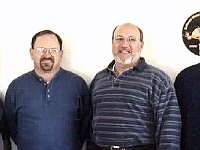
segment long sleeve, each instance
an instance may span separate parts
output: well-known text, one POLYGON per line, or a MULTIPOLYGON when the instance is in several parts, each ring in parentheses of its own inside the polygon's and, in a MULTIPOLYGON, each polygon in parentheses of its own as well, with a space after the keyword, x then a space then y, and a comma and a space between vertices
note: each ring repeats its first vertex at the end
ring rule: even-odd
POLYGON ((82 124, 81 131, 82 139, 83 143, 87 138, 88 140, 89 135, 90 125, 89 126, 90 122, 90 116, 89 116, 90 114, 91 104, 89 96, 89 90, 86 84, 86 83, 83 82, 82 91, 82 95, 81 99, 80 99, 82 103, 81 104, 80 110, 81 114, 80 116, 81 118, 81 126, 82 124))
POLYGON ((12 138, 12 140, 16 143, 17 126, 17 118, 16 118, 17 116, 15 108, 15 92, 13 90, 13 86, 14 88, 13 84, 11 84, 8 89, 6 93, 5 100, 3 106, 3 119, 2 136, 3 140, 7 140, 11 138, 12 138))
POLYGON ((180 148, 181 127, 181 119, 180 112, 176 96, 174 88, 172 85, 170 85, 164 90, 162 90, 159 99, 160 99, 157 108, 157 110, 155 110, 156 114, 156 120, 157 124, 155 137, 158 149, 159 150, 179 150, 180 148))
POLYGON ((188 93, 186 92, 184 92, 184 90, 187 91, 189 90, 185 90, 185 87, 188 87, 184 85, 184 81, 183 83, 184 79, 183 81, 181 77, 180 79, 179 76, 177 76, 174 84, 176 91, 178 101, 180 109, 182 121, 181 139, 181 149, 183 150, 185 148, 186 150, 186 144, 187 146, 186 139, 187 137, 185 136, 187 131, 187 122, 185 118, 187 118, 187 112, 183 111, 187 109, 184 108, 184 104, 185 98, 190 97, 188 93))

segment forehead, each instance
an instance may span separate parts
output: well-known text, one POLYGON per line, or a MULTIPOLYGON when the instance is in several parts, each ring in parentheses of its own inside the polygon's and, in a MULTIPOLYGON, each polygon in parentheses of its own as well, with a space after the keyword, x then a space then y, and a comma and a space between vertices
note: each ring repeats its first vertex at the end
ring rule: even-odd
POLYGON ((58 40, 56 36, 52 34, 47 34, 40 36, 36 38, 35 45, 36 46, 45 46, 43 47, 48 46, 55 46, 53 47, 58 46, 59 46, 59 44, 58 40))
POLYGON ((126 25, 121 25, 117 27, 114 33, 114 36, 120 36, 118 35, 126 37, 128 36, 132 36, 139 37, 140 35, 140 33, 137 27, 131 24, 124 24, 126 25))

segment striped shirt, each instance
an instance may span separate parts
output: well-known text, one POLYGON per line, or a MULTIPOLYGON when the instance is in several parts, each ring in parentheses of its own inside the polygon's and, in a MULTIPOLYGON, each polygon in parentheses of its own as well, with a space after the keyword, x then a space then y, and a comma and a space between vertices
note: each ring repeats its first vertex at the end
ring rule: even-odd
POLYGON ((91 96, 93 104, 93 119, 92 123, 93 129, 93 139, 96 144, 100 146, 119 146, 124 147, 149 144, 156 144, 157 150, 179 150, 180 142, 181 118, 174 87, 172 82, 168 75, 161 70, 146 63, 144 58, 141 58, 141 62, 135 67, 124 72, 118 76, 113 72, 114 61, 110 63, 108 67, 97 74, 91 84, 91 96))

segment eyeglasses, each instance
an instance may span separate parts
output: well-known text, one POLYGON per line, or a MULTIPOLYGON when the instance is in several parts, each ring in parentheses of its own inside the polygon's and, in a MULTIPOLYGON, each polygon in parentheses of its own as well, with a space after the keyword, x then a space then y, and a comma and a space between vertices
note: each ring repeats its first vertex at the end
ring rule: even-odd
POLYGON ((47 51, 51 54, 53 55, 59 52, 60 52, 60 50, 56 48, 46 48, 42 47, 39 47, 35 48, 35 50, 43 54, 47 53, 47 51))
POLYGON ((114 39, 117 43, 122 44, 125 40, 130 44, 132 44, 136 42, 137 40, 135 37, 131 36, 130 36, 126 39, 122 36, 116 36, 114 39))

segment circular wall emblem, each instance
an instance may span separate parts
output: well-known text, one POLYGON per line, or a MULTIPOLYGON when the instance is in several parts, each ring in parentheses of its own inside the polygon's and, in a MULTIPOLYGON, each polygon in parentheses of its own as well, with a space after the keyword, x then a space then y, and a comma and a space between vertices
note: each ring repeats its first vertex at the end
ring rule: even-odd
POLYGON ((183 41, 185 45, 190 51, 196 55, 200 55, 200 12, 198 12, 194 14, 189 17, 186 21, 183 27, 182 34, 183 41))

